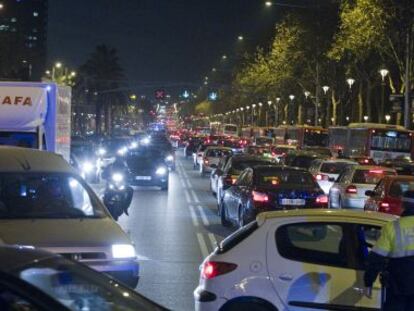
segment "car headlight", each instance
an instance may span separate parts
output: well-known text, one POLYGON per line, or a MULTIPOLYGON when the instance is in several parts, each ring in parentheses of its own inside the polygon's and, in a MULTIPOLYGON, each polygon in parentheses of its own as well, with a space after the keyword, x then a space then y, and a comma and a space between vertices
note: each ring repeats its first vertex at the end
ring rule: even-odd
POLYGON ((150 143, 150 139, 147 137, 142 139, 141 140, 141 144, 146 145, 148 145, 150 143))
POLYGON ((171 155, 169 155, 166 157, 166 161, 173 161, 174 159, 175 158, 171 155))
POLYGON ((123 181, 124 178, 123 174, 118 173, 114 173, 112 176, 112 180, 115 182, 119 182, 123 181))
POLYGON ((130 149, 136 149, 138 147, 138 143, 136 142, 132 142, 130 146, 130 149))
POLYGON ((127 148, 125 147, 122 148, 117 151, 118 156, 119 155, 122 156, 126 154, 127 150, 127 148))
POLYGON ((113 258, 132 258, 136 257, 135 249, 134 249, 133 245, 127 244, 114 244, 116 245, 112 245, 112 254, 113 258))
POLYGON ((159 175, 165 175, 167 173, 167 169, 164 167, 159 167, 158 169, 157 167, 156 174, 159 175))
POLYGON ((93 171, 94 167, 94 165, 90 162, 84 162, 82 165, 82 171, 85 173, 89 173, 93 171))
POLYGON ((102 156, 106 154, 107 150, 106 152, 106 149, 102 148, 99 148, 97 154, 98 152, 98 155, 102 156))

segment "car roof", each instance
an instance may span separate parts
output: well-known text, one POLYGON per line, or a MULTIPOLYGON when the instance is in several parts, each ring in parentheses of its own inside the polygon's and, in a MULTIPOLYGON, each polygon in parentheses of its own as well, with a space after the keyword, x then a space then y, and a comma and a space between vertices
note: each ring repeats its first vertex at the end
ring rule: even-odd
POLYGON ((294 171, 305 172, 309 173, 307 170, 302 168, 283 165, 281 165, 276 163, 274 164, 260 164, 253 166, 254 170, 267 170, 271 169, 271 170, 290 171, 294 171))
POLYGON ((321 159, 322 163, 343 163, 354 164, 358 165, 358 163, 352 160, 348 159, 342 159, 335 158, 331 159, 321 159))
POLYGON ((36 261, 51 258, 56 258, 59 256, 39 249, 34 249, 30 247, 16 246, 5 246, 1 245, 0 248, 0 270, 7 272, 23 266, 26 266, 36 261))
POLYGON ((233 161, 250 161, 254 160, 259 161, 265 161, 269 162, 271 161, 267 158, 261 157, 262 156, 252 155, 245 155, 241 154, 243 155, 233 155, 232 158, 233 161))
POLYGON ((352 167, 356 170, 365 170, 380 169, 386 171, 393 171, 394 173, 395 169, 393 168, 383 166, 373 165, 356 165, 352 167))
POLYGON ((0 172, 39 172, 62 173, 73 173, 75 172, 70 165, 66 162, 62 156, 54 153, 33 149, 5 146, 0 146, 0 172))
POLYGON ((302 217, 320 217, 325 219, 332 218, 353 218, 369 220, 380 221, 385 222, 394 220, 399 217, 394 215, 384 213, 374 212, 369 212, 361 210, 335 209, 297 209, 295 210, 278 211, 266 212, 260 213, 256 218, 259 224, 263 224, 266 220, 275 219, 289 218, 302 217))
POLYGON ((393 181, 399 181, 397 180, 406 181, 412 181, 414 180, 414 176, 404 175, 395 175, 397 176, 391 175, 387 175, 383 177, 385 178, 383 179, 387 179, 393 181))

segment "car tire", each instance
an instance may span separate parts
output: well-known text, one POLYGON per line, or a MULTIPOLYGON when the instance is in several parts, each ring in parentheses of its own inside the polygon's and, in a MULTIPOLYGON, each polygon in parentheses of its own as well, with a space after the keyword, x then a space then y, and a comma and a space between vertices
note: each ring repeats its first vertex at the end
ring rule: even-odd
POLYGON ((221 200, 220 207, 220 216, 221 224, 225 227, 229 227, 231 224, 227 218, 226 212, 225 205, 223 200, 221 200))

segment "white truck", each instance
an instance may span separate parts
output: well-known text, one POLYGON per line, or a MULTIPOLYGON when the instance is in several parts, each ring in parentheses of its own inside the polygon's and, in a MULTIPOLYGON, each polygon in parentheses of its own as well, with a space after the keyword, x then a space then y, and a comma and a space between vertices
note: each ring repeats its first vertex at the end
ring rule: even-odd
POLYGON ((66 86, 59 86, 54 83, 32 82, 0 82, 0 145, 11 145, 50 151, 60 154, 68 161, 70 156, 71 120, 71 88, 66 86))

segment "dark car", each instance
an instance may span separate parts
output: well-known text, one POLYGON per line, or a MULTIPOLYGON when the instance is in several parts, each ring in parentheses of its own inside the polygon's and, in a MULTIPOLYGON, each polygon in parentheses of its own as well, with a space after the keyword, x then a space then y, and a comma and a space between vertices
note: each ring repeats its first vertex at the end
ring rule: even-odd
POLYGON ((414 162, 408 157, 403 157, 401 158, 389 159, 384 161, 381 165, 382 166, 390 167, 394 168, 397 172, 398 175, 405 175, 414 176, 414 162))
POLYGON ((204 139, 197 137, 190 137, 185 147, 184 148, 184 156, 187 158, 193 155, 193 153, 197 150, 198 146, 202 143, 204 139))
POLYGON ((284 159, 284 164, 288 166, 301 168, 305 169, 309 169, 312 163, 315 159, 324 159, 329 158, 329 156, 320 154, 318 153, 307 151, 292 151, 288 153, 284 159))
POLYGON ((79 263, 64 258, 58 255, 39 250, 32 249, 28 247, 9 247, 1 246, 0 251, 0 310, 29 310, 48 311, 91 310, 167 310, 131 289, 123 285, 105 274, 97 272, 79 263))
MULTIPOLYGON (((223 190, 233 185, 236 181, 238 177, 242 172, 245 168, 251 167, 255 165, 266 164, 272 164, 274 163, 272 159, 249 155, 236 155, 229 158, 226 164, 223 169, 217 169, 216 173, 218 176, 216 191, 217 201, 217 206, 219 206, 223 197, 223 190)), ((217 211, 220 212, 220 210, 217 211)))
POLYGON ((258 165, 244 170, 237 180, 236 184, 225 190, 222 202, 220 208, 221 221, 224 226, 234 223, 238 224, 240 227, 255 219, 258 214, 266 211, 283 210, 303 208, 326 208, 328 204, 328 198, 309 172, 303 169, 274 165, 258 165))
POLYGON ((126 162, 129 170, 129 180, 131 185, 142 186, 157 186, 161 188, 161 190, 168 190, 169 171, 167 166, 165 163, 165 158, 163 153, 159 152, 159 149, 142 147, 137 149, 129 151, 125 157, 126 162))

